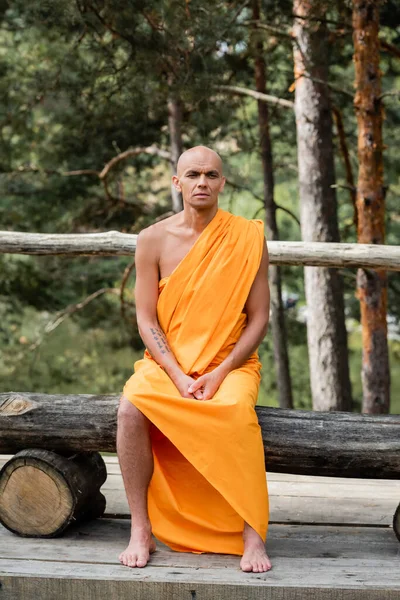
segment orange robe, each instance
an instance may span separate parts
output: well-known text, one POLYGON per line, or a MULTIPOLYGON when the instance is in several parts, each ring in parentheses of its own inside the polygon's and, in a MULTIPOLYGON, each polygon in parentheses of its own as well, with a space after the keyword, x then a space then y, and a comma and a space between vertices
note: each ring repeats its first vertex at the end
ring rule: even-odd
MULTIPOLYGON (((243 554, 242 534, 245 520, 265 540, 268 522, 268 498, 262 438, 255 410, 260 379, 260 364, 257 351, 239 368, 229 373, 212 399, 205 401, 183 398, 170 378, 146 350, 144 358, 134 363, 135 372, 125 385, 123 394, 152 422, 151 432, 154 461, 154 471, 148 491, 149 514, 155 536, 174 550, 180 551, 243 554)), ((157 315, 170 347, 183 371, 194 378, 212 370, 229 354, 238 340, 247 322, 244 306, 261 261, 264 241, 263 222, 259 220, 250 221, 219 209, 217 213, 170 276, 160 281, 157 315)))

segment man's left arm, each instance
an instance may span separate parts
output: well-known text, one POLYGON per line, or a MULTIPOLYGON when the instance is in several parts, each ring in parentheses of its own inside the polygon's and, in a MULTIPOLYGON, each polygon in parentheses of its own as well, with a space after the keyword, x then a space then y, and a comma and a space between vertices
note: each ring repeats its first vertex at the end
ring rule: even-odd
POLYGON ((206 400, 211 399, 229 372, 242 366, 258 347, 265 336, 267 332, 268 327, 270 303, 270 296, 268 280, 268 272, 269 260, 266 242, 264 242, 263 252, 259 268, 249 293, 245 306, 245 311, 247 314, 247 324, 230 354, 225 358, 223 362, 211 372, 201 376, 189 389, 190 394, 198 389, 203 388, 203 396, 201 399, 206 400))

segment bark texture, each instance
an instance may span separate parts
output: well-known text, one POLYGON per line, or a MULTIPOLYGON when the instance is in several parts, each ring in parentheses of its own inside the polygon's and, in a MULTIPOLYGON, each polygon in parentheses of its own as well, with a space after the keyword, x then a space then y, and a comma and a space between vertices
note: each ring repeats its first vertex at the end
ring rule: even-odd
MULTIPOLYGON (((281 408, 293 408, 292 388, 290 374, 284 308, 282 300, 282 288, 280 267, 270 264, 269 271, 269 278, 271 305, 271 313, 270 320, 273 340, 274 358, 276 372, 279 402, 281 408)), ((269 109, 267 103, 257 100, 260 145, 264 187, 263 193, 267 234, 268 240, 279 240, 279 234, 276 216, 276 207, 274 199, 274 187, 273 162, 269 123, 269 109)), ((254 50, 255 78, 256 90, 261 93, 266 93, 266 66, 263 53, 263 44, 255 29, 254 40, 254 50)), ((253 0, 253 20, 257 22, 260 18, 260 0, 253 0)))
MULTIPOLYGON (((302 238, 306 241, 331 242, 339 240, 336 193, 332 186, 335 181, 331 107, 328 87, 324 83, 328 78, 329 50, 326 27, 321 19, 324 15, 324 8, 320 1, 294 0, 294 13, 300 17, 295 19, 293 33, 297 41, 294 47, 295 79, 295 108, 297 132, 301 221, 302 238)), ((331 269, 305 268, 305 286, 307 305, 307 332, 313 407, 317 410, 351 410, 351 388, 348 364, 347 335, 345 325, 343 290, 342 282, 338 272, 331 269)))
MULTIPOLYGON (((168 101, 168 123, 170 142, 170 150, 171 158, 170 162, 172 175, 176 175, 176 168, 179 157, 183 150, 181 124, 182 126, 182 109, 180 101, 173 89, 170 89, 168 101)), ((182 196, 172 184, 171 188, 172 198, 172 210, 176 213, 183 209, 183 203, 182 196)))
MULTIPOLYGON (((400 415, 364 415, 336 412, 320 412, 289 410, 257 406, 256 410, 262 433, 267 471, 315 475, 400 479, 400 415)), ((10 454, 26 448, 48 449, 59 453, 86 452, 92 451, 115 452, 118 401, 119 395, 55 395, 10 392, 0 394, 0 454, 10 454)))
MULTIPOLYGON (((354 102, 358 125, 358 152, 359 166, 356 203, 358 216, 358 243, 385 244, 385 189, 383 183, 382 105, 381 98, 381 75, 379 67, 379 0, 353 0, 353 31, 356 92, 354 102)), ((360 268, 357 275, 357 295, 360 301, 363 345, 362 381, 363 387, 363 412, 372 413, 388 413, 390 406, 390 377, 387 335, 387 277, 385 271, 368 271, 360 268)))

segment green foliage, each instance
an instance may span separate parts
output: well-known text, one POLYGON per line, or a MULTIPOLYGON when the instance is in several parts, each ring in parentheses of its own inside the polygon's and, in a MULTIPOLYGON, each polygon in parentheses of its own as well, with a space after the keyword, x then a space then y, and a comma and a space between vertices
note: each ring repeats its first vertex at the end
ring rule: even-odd
MULTIPOLYGON (((74 394, 79 393, 120 393, 125 382, 132 374, 134 361, 141 357, 142 352, 129 350, 130 339, 121 326, 117 329, 94 327, 84 331, 78 323, 68 319, 52 333, 48 334, 44 342, 35 349, 31 349, 32 343, 40 336, 46 322, 49 318, 49 313, 39 313, 27 307, 22 312, 17 334, 10 342, 0 363, 3 390, 74 394)), ((4 317, 4 304, 0 302, 0 315, 4 317)))

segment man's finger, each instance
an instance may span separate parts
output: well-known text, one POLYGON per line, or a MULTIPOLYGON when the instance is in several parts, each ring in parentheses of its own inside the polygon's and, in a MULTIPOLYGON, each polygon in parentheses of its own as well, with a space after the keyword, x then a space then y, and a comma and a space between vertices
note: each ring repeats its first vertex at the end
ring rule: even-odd
POLYGON ((199 379, 195 381, 190 385, 188 389, 189 393, 193 393, 204 386, 202 382, 200 377, 199 379))
POLYGON ((202 399, 204 400, 208 400, 212 398, 214 396, 213 392, 212 394, 210 389, 209 391, 206 386, 203 391, 203 395, 202 399))

